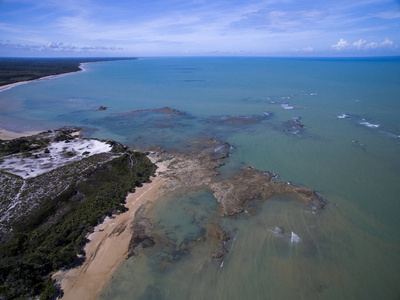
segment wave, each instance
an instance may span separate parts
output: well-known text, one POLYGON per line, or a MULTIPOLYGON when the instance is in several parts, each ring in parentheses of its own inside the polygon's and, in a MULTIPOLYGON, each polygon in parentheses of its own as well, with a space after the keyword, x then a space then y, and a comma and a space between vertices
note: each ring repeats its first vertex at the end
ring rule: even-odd
POLYGON ((351 117, 349 115, 344 113, 345 114, 338 115, 337 118, 343 119, 351 117))
POLYGON ((290 104, 281 104, 281 107, 285 109, 294 109, 294 107, 289 105, 290 104))
POLYGON ((358 124, 371 128, 376 128, 380 127, 380 124, 373 124, 369 122, 362 120, 364 121, 362 121, 358 124))

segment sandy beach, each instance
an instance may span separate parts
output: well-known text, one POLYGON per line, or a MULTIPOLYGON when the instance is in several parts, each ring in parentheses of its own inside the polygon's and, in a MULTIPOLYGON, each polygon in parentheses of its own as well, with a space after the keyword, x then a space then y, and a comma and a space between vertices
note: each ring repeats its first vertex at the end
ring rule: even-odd
POLYGON ((0 92, 14 87, 20 85, 38 81, 55 78, 56 77, 64 76, 65 75, 72 74, 84 71, 86 70, 82 67, 83 63, 82 63, 77 66, 81 69, 80 70, 72 72, 63 73, 54 75, 52 75, 41 77, 37 79, 25 81, 22 81, 14 83, 1 86, 0 87, 0 92))
POLYGON ((90 242, 85 246, 86 258, 85 262, 77 268, 71 269, 67 271, 59 271, 53 275, 53 279, 57 280, 64 292, 62 299, 96 299, 100 294, 115 272, 127 256, 129 243, 132 235, 131 233, 130 224, 134 218, 136 211, 143 205, 147 203, 153 203, 160 198, 160 192, 165 183, 165 179, 157 175, 166 168, 163 164, 158 164, 158 168, 156 176, 151 178, 151 183, 145 183, 142 187, 136 188, 136 191, 127 196, 125 205, 129 210, 125 213, 117 215, 112 218, 106 218, 104 222, 96 227, 93 233, 88 236, 90 242))
MULTIPOLYGON (((1 86, 0 87, 0 92, 10 89, 16 86, 33 82, 49 79, 66 75, 81 72, 86 70, 82 67, 84 63, 80 63, 79 66, 80 70, 78 71, 59 74, 42 77, 34 80, 24 81, 14 83, 1 86)), ((18 132, 12 131, 2 128, 0 128, 0 139, 3 140, 10 140, 26 136, 36 135, 42 131, 28 131, 18 132)))
POLYGON ((42 131, 26 131, 20 132, 10 131, 3 128, 0 128, 0 140, 10 140, 26 136, 36 135, 42 131))

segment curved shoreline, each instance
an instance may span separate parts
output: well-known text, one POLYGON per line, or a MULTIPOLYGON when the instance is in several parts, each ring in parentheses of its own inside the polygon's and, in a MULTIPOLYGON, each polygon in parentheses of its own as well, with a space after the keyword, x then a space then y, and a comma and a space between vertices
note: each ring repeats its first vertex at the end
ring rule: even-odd
POLYGON ((86 255, 84 263, 76 268, 65 270, 60 270, 51 277, 56 280, 64 292, 62 299, 97 299, 115 272, 127 257, 130 242, 132 234, 130 225, 134 218, 137 210, 143 205, 152 204, 161 199, 160 195, 166 181, 164 178, 157 176, 167 168, 161 163, 157 163, 158 168, 155 177, 152 177, 150 183, 146 183, 141 187, 136 188, 135 192, 127 195, 125 207, 129 208, 127 212, 111 217, 107 217, 104 222, 96 227, 93 233, 88 236, 89 241, 84 248, 86 255))
POLYGON ((0 92, 2 92, 6 90, 8 90, 16 86, 33 82, 50 79, 67 75, 82 72, 86 70, 81 66, 85 63, 80 63, 77 67, 81 69, 80 70, 71 72, 56 74, 57 75, 52 75, 46 76, 31 80, 17 82, 15 83, 8 84, 1 86, 0 87, 0 92))
POLYGON ((158 195, 160 187, 164 184, 164 180, 160 178, 153 178, 151 183, 145 184, 134 193, 127 196, 126 206, 129 210, 128 212, 118 215, 113 218, 107 218, 103 223, 96 227, 94 232, 88 236, 89 241, 85 247, 86 255, 85 262, 79 267, 65 271, 59 271, 52 276, 60 285, 64 293, 63 299, 96 299, 100 295, 102 291, 122 262, 126 259, 128 252, 128 248, 131 237, 130 224, 134 218, 135 212, 144 204, 158 200, 158 195))
POLYGON ((35 79, 21 81, 13 83, 2 85, 0 87, 0 92, 7 90, 19 85, 28 83, 47 79, 51 79, 57 77, 80 72, 85 71, 83 67, 84 64, 90 63, 105 62, 110 61, 131 60, 136 60, 139 58, 120 57, 122 58, 97 58, 99 59, 92 58, 78 59, 78 61, 75 61, 74 64, 78 62, 78 66, 74 65, 74 69, 78 68, 79 70, 55 74, 53 74, 57 72, 56 70, 52 75, 52 72, 46 72, 49 74, 35 79))
POLYGON ((12 131, 2 128, 0 128, 0 140, 11 140, 22 137, 28 136, 35 135, 43 131, 24 131, 20 132, 12 131))

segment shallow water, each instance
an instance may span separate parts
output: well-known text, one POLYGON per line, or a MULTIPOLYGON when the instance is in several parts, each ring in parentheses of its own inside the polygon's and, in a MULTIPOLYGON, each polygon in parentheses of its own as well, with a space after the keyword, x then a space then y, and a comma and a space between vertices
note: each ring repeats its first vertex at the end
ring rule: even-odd
POLYGON ((150 216, 160 220, 156 226, 156 232, 161 233, 166 240, 128 260, 115 276, 100 298, 105 299, 301 299, 375 299, 379 298, 392 299, 397 296, 397 279, 389 274, 387 270, 377 269, 375 265, 387 265, 391 263, 396 247, 356 228, 348 222, 347 217, 339 208, 332 206, 321 212, 317 213, 307 206, 288 197, 274 197, 262 203, 258 203, 255 216, 241 215, 237 220, 229 219, 220 220, 213 214, 206 215, 213 206, 212 196, 205 191, 190 192, 186 191, 169 197, 155 207, 156 212, 152 211, 150 216), (231 238, 228 244, 229 253, 222 259, 211 259, 209 255, 213 250, 213 240, 197 240, 206 229, 206 222, 221 222, 231 238), (377 251, 383 255, 376 257, 377 251))
MULTIPOLYGON (((46 129, 69 125, 85 127, 87 137, 111 138, 140 149, 155 145, 184 152, 186 143, 202 137, 213 137, 232 144, 231 154, 221 169, 221 178, 229 177, 241 167, 250 165, 260 170, 278 173, 278 180, 288 181, 315 189, 331 204, 320 214, 308 213, 303 204, 284 198, 275 198, 264 203, 254 217, 241 216, 236 220, 223 220, 223 224, 235 239, 221 269, 220 262, 208 262, 211 246, 207 242, 195 244, 163 273, 154 268, 163 253, 159 248, 149 249, 126 262, 104 293, 103 299, 133 299, 133 294, 149 299, 168 298, 224 298, 243 299, 250 295, 254 298, 295 299, 392 299, 400 296, 395 280, 399 277, 400 217, 398 219, 400 187, 400 124, 398 116, 400 111, 400 59, 279 59, 257 58, 155 58, 139 60, 86 64, 84 72, 22 85, 0 93, 0 127, 13 130, 46 129), (271 230, 276 227, 284 227, 286 233, 294 232, 301 238, 301 242, 293 244, 288 236, 276 237, 271 230), (158 109, 164 107, 176 108, 180 113, 172 114, 139 110, 158 109), (107 111, 98 111, 99 106, 107 106, 107 111), (203 271, 196 271, 200 264, 203 271)), ((160 209, 160 213, 153 218, 163 226, 171 226, 170 221, 178 221, 175 240, 199 238, 205 225, 191 224, 183 212, 160 209)), ((187 210, 213 211, 211 195, 204 191, 177 196, 178 207, 187 202, 187 210), (193 202, 197 197, 208 204, 200 209, 193 202)), ((173 202, 167 200, 156 205, 155 210, 173 202)))

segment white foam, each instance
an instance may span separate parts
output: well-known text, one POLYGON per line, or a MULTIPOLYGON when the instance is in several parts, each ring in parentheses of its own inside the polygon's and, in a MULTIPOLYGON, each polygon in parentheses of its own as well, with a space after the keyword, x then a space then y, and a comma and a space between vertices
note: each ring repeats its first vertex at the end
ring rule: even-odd
POLYGON ((291 242, 293 243, 297 243, 301 242, 301 238, 296 234, 293 232, 291 232, 291 242))
POLYGON ((279 237, 284 237, 284 229, 281 227, 277 227, 277 225, 274 229, 270 230, 274 235, 274 236, 279 237))
POLYGON ((366 121, 363 121, 358 124, 365 126, 366 126, 370 128, 376 128, 380 127, 380 124, 373 124, 366 121))
POLYGON ((20 82, 13 84, 8 85, 1 87, 0 88, 0 92, 2 92, 13 88, 17 86, 18 86, 32 82, 33 81, 22 81, 24 82, 20 82))
POLYGON ((292 109, 295 107, 288 105, 290 104, 281 104, 281 107, 285 109, 292 109))
POLYGON ((349 115, 347 114, 341 114, 343 115, 339 115, 336 117, 342 119, 349 118, 349 115))
POLYGON ((221 151, 222 151, 225 146, 223 145, 216 147, 216 149, 214 151, 215 153, 221 151))
POLYGON ((388 132, 381 132, 392 138, 400 138, 400 135, 395 134, 388 132))

